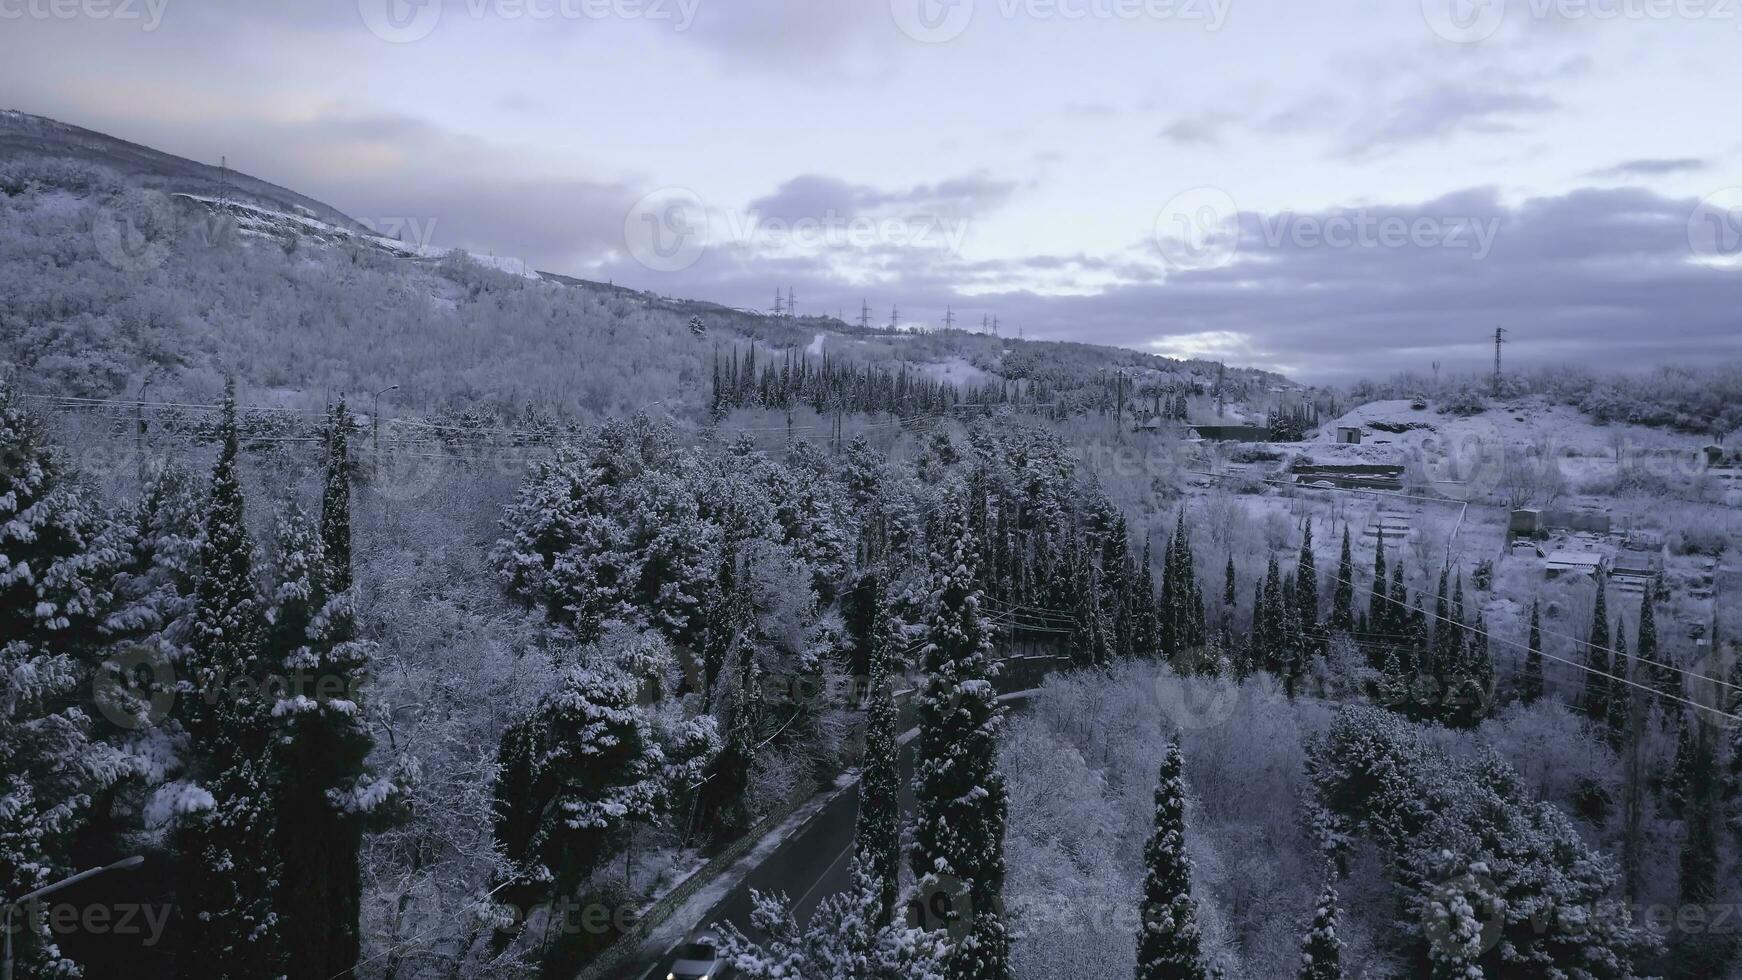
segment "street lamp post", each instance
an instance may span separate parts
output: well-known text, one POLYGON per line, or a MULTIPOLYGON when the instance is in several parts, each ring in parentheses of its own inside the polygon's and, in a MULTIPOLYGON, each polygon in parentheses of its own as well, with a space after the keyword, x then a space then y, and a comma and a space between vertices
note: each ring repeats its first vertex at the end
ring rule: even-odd
POLYGON ((379 400, 381 395, 398 389, 400 385, 394 384, 374 393, 371 413, 373 446, 375 458, 375 471, 379 471, 379 400))
POLYGON ((111 871, 134 870, 144 864, 144 857, 136 855, 122 859, 106 866, 85 871, 27 894, 4 906, 3 918, 4 940, 4 959, 0 966, 0 980, 13 980, 14 972, 13 923, 14 913, 21 910, 27 903, 40 899, 76 884, 111 871))

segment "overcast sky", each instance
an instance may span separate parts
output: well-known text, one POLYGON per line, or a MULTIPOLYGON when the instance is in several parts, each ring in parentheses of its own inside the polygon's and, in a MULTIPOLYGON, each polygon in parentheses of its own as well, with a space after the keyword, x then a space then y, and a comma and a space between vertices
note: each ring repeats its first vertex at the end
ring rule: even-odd
POLYGON ((1742 73, 1742 3, 1731 0, 450 0, 0 0, 0 105, 43 114, 283 183, 365 220, 413 228, 436 244, 524 258, 535 267, 764 310, 789 286, 802 313, 857 315, 866 300, 874 323, 939 324, 949 306, 963 325, 996 315, 1006 332, 1225 358, 1325 383, 1431 365, 1473 369, 1489 359, 1494 326, 1511 329, 1515 363, 1584 362, 1607 369, 1742 356, 1742 129, 1734 123, 1742 73))

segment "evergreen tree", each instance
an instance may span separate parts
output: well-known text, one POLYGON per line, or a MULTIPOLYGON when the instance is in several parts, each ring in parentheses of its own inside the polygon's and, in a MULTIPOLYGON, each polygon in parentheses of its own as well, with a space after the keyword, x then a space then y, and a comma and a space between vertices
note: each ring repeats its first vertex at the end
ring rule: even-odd
POLYGON ((1667 731, 1670 724, 1670 709, 1679 693, 1678 675, 1663 658, 1668 654, 1659 651, 1658 645, 1653 598, 1649 591, 1642 601, 1635 651, 1635 656, 1640 668, 1637 681, 1654 689, 1651 703, 1655 703, 1659 710, 1663 730, 1667 731))
POLYGON ((1376 547, 1373 574, 1373 584, 1367 613, 1369 629, 1377 633, 1393 633, 1392 623, 1397 618, 1392 612, 1388 602, 1387 585, 1387 567, 1385 555, 1384 537, 1382 527, 1376 537, 1376 547))
POLYGON ((233 383, 227 387, 220 427, 221 446, 212 479, 195 592, 192 637, 184 663, 195 693, 180 700, 195 756, 187 768, 195 783, 185 795, 174 840, 177 857, 177 907, 180 918, 179 975, 218 980, 258 980, 283 975, 287 961, 278 914, 281 867, 276 791, 281 779, 272 756, 272 697, 262 597, 257 593, 252 542, 244 518, 244 498, 236 469, 237 441, 233 383))
POLYGON ((1355 628, 1354 593, 1354 575, 1350 534, 1346 526, 1343 538, 1337 573, 1337 582, 1334 589, 1329 624, 1330 631, 1347 633, 1355 628))
POLYGON ((1177 739, 1170 744, 1162 760, 1156 793, 1154 830, 1145 848, 1146 878, 1141 911, 1136 980, 1202 980, 1208 976, 1201 957, 1201 939, 1190 889, 1190 862, 1184 844, 1185 792, 1182 757, 1177 739))
POLYGON ((1612 750, 1620 752, 1631 724, 1632 688, 1627 682, 1635 671, 1631 671, 1625 635, 1625 619, 1617 623, 1615 631, 1615 652, 1611 665, 1613 675, 1611 702, 1607 716, 1607 729, 1605 739, 1612 750))
POLYGON ((1315 911, 1313 922, 1303 945, 1302 957, 1301 980, 1342 980, 1341 953, 1341 942, 1338 929, 1338 898, 1333 880, 1328 876, 1315 911))
POLYGON ((1717 761, 1715 743, 1710 726, 1702 724, 1693 737, 1687 775, 1684 840, 1680 854, 1680 900, 1685 905, 1707 907, 1718 899, 1717 873, 1721 860, 1718 837, 1719 818, 1717 761))
POLYGON ((1448 596, 1449 565, 1442 569, 1435 600, 1433 634, 1433 651, 1429 672, 1442 690, 1451 686, 1462 673, 1461 641, 1460 630, 1454 620, 1448 596))
POLYGON ((281 822, 297 831, 279 835, 284 868, 278 895, 291 980, 322 980, 353 968, 360 952, 361 873, 358 856, 366 817, 395 794, 394 782, 376 778, 366 766, 374 741, 362 724, 361 684, 368 667, 369 646, 357 639, 351 551, 348 433, 351 422, 342 402, 329 416, 327 472, 318 533, 310 530, 299 514, 292 514, 281 529, 279 586, 272 617, 272 643, 284 689, 271 711, 279 726, 277 749, 283 778, 276 801, 281 822))
POLYGON ((1296 615, 1302 630, 1310 634, 1316 634, 1319 623, 1319 584, 1313 547, 1313 529, 1311 517, 1305 522, 1302 542, 1298 558, 1295 577, 1296 615))
MULTIPOLYGON (((668 722, 646 709, 645 701, 675 662, 663 642, 651 634, 615 633, 581 651, 561 675, 560 685, 505 731, 499 747, 493 834, 498 848, 516 873, 493 892, 517 909, 527 910, 556 895, 571 895, 612 854, 614 843, 630 823, 655 819, 675 789, 695 782, 718 745, 715 722, 710 717, 668 722)), ((499 945, 511 936, 498 934, 499 945)))
POLYGON ((1263 629, 1266 645, 1261 651, 1265 668, 1272 673, 1280 676, 1283 670, 1289 638, 1286 632, 1287 620, 1287 610, 1286 595, 1283 589, 1278 560, 1274 554, 1269 559, 1264 587, 1263 629))
POLYGON ((1134 617, 1133 648, 1131 652, 1149 655, 1159 652, 1160 625, 1156 607, 1156 592, 1150 542, 1146 536, 1141 562, 1141 569, 1126 605, 1128 611, 1134 617))
POLYGON ((1600 572, 1596 579, 1596 597, 1588 641, 1586 645, 1586 675, 1582 706, 1591 721, 1600 726, 1606 723, 1611 701, 1609 649, 1611 642, 1607 616, 1606 583, 1600 572))
POLYGON ((1230 550, 1225 570, 1225 575, 1223 595, 1223 605, 1231 610, 1237 605, 1237 579, 1232 550, 1230 550))
MULTIPOLYGON (((92 797, 129 774, 126 759, 93 736, 91 716, 80 706, 100 653, 102 618, 110 602, 106 584, 121 555, 103 540, 102 521, 63 464, 41 423, 24 409, 14 388, 0 380, 0 896, 9 901, 73 873, 68 845, 89 820, 92 797)), ((77 968, 58 948, 43 916, 31 914, 11 920, 24 926, 13 942, 23 976, 75 976, 77 968)))
POLYGON ((1545 690, 1539 603, 1533 600, 1530 617, 1526 656, 1519 680, 1519 699, 1526 705, 1534 704, 1543 697, 1545 690))
POLYGON ((876 924, 889 925, 898 894, 901 822, 899 782, 898 715, 895 703, 893 662, 902 637, 899 625, 882 593, 878 588, 876 622, 872 632, 872 653, 866 719, 865 751, 859 788, 859 807, 855 839, 856 858, 874 886, 877 901, 876 924))
POLYGON ((973 587, 976 560, 963 518, 958 511, 943 514, 942 532, 933 549, 939 571, 932 602, 935 607, 924 652, 926 682, 918 703, 919 727, 915 781, 916 815, 910 863, 920 895, 933 894, 953 880, 963 883, 973 916, 965 936, 952 950, 946 974, 953 980, 1004 980, 1009 977, 1009 937, 1000 911, 1005 871, 1003 852, 1007 800, 1004 782, 997 769, 997 739, 1003 716, 991 681, 994 671, 989 628, 980 610, 980 597, 973 587))
POLYGON ((1685 708, 1678 704, 1676 710, 1676 747, 1670 771, 1663 784, 1664 808, 1670 815, 1679 818, 1685 815, 1695 758, 1695 751, 1692 728, 1685 708))

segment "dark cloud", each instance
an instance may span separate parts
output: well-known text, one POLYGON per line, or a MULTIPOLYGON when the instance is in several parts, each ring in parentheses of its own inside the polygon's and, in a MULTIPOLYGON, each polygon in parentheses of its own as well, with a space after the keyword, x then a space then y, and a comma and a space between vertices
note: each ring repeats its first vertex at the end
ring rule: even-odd
POLYGON ((1558 102, 1548 97, 1521 91, 1471 87, 1457 84, 1440 84, 1394 102, 1348 132, 1343 151, 1350 156, 1383 153, 1417 143, 1441 140, 1466 132, 1489 133, 1518 131, 1527 118, 1544 115, 1558 108, 1558 102))
POLYGON ((909 214, 931 214, 959 218, 976 217, 1007 203, 1017 185, 981 174, 966 175, 896 191, 886 191, 866 185, 851 184, 837 177, 810 174, 789 179, 772 193, 751 201, 750 210, 762 217, 787 221, 832 219, 843 220, 880 213, 909 214))
POLYGON ((1598 178, 1643 177, 1662 176, 1707 170, 1709 166, 1707 161, 1696 158, 1647 158, 1627 161, 1592 172, 1587 176, 1598 178))
POLYGON ((1449 370, 1481 369, 1496 324, 1512 330, 1511 361, 1520 366, 1575 363, 1626 370, 1684 358, 1693 350, 1715 358, 1742 355, 1742 337, 1732 311, 1742 307, 1742 273, 1693 261, 1687 226, 1697 204, 1636 189, 1587 189, 1509 204, 1491 189, 1475 189, 1412 205, 1294 215, 1242 215, 1237 259, 1225 267, 1186 271, 1164 269, 1153 250, 1124 257, 1036 256, 1010 261, 968 261, 946 255, 888 250, 879 278, 846 283, 834 277, 825 261, 806 257, 763 266, 752 254, 711 255, 686 273, 663 277, 625 265, 612 270, 617 280, 675 295, 697 295, 737 305, 762 306, 775 282, 797 289, 804 312, 853 315, 866 298, 880 323, 899 304, 905 321, 938 321, 949 304, 960 321, 977 322, 982 312, 998 316, 1010 333, 1020 326, 1028 337, 1083 341, 1145 349, 1218 349, 1236 359, 1289 369, 1308 382, 1341 382, 1444 362, 1449 370), (1495 230, 1490 249, 1480 257, 1461 243, 1432 247, 1302 245, 1290 232, 1292 225, 1363 217, 1370 221, 1430 222, 1437 230, 1477 221, 1495 230), (1027 284, 1054 274, 1111 276, 1117 284, 1088 295, 1042 294, 1027 284))
POLYGON ((1160 135, 1164 138, 1179 144, 1220 145, 1222 130, 1227 123, 1226 119, 1208 116, 1199 116, 1176 120, 1162 129, 1160 135))

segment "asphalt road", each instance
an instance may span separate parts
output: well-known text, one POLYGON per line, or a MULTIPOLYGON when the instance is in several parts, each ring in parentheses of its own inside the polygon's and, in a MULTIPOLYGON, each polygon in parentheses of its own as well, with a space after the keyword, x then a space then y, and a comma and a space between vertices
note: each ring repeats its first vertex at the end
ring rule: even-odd
MULTIPOLYGON (((750 927, 751 891, 786 894, 792 901, 795 915, 804 924, 820 903, 830 895, 849 887, 848 872, 858 808, 857 785, 840 793, 751 872, 704 916, 693 929, 729 922, 755 940, 759 934, 750 927)), ((899 761, 902 778, 902 804, 904 815, 913 813, 912 780, 916 738, 900 746, 899 761)), ((657 961, 621 972, 622 979, 663 980, 675 959, 675 948, 664 953, 657 961)), ((1027 700, 1026 692, 1004 696, 1003 701, 1012 709, 1019 709, 1027 700)))

